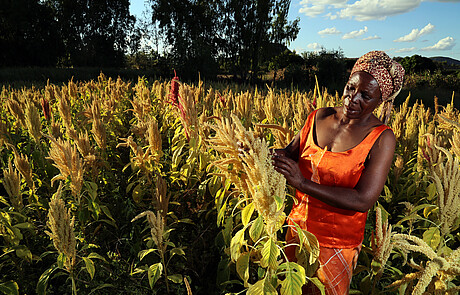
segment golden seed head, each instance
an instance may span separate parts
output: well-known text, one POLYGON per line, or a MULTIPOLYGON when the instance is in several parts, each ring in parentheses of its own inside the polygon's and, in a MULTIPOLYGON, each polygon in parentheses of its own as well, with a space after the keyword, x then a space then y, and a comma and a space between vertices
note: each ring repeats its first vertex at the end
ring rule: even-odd
POLYGON ((15 99, 15 94, 13 93, 7 101, 7 107, 10 112, 20 125, 21 126, 25 127, 26 126, 24 113, 23 108, 19 102, 15 99))
POLYGON ((95 99, 93 101, 91 109, 93 122, 91 131, 93 134, 96 142, 98 146, 102 149, 106 149, 106 132, 101 116, 100 109, 100 105, 99 101, 95 99))
POLYGON ((0 116, 0 148, 5 142, 9 142, 7 135, 8 135, 8 129, 7 122, 9 121, 4 121, 2 116, 0 116))
POLYGON ((158 126, 158 124, 155 118, 153 118, 148 122, 147 126, 147 130, 146 135, 149 146, 151 153, 158 156, 156 160, 157 160, 161 157, 162 151, 162 146, 161 135, 158 126))
POLYGON ((62 92, 60 92, 58 107, 58 109, 59 113, 64 125, 69 130, 72 126, 72 124, 70 100, 67 94, 64 90, 64 86, 62 92))
POLYGON ((133 222, 143 217, 146 217, 151 231, 151 235, 152 239, 156 245, 160 250, 165 246, 163 243, 163 236, 166 218, 165 220, 158 210, 156 214, 149 210, 141 213, 131 220, 131 222, 133 222))
POLYGON ((70 176, 71 181, 70 186, 72 193, 73 197, 79 197, 80 192, 83 184, 84 164, 77 151, 77 148, 68 141, 56 140, 53 138, 49 137, 51 140, 51 146, 48 159, 52 159, 55 163, 53 165, 59 169, 60 174, 52 178, 51 185, 57 180, 66 180, 70 176))
POLYGON ((3 180, 3 184, 10 198, 11 203, 13 207, 19 210, 23 208, 23 203, 21 189, 21 180, 20 175, 17 170, 13 168, 11 161, 9 158, 8 165, 8 169, 3 170, 4 179, 3 180))
POLYGON ((15 165, 18 169, 22 176, 24 177, 29 188, 34 189, 34 185, 32 177, 32 171, 30 163, 28 158, 27 155, 23 155, 19 154, 16 150, 14 150, 15 158, 14 156, 14 161, 15 165))
POLYGON ((64 265, 69 272, 72 271, 76 261, 76 242, 74 230, 73 231, 74 225, 75 217, 71 217, 71 213, 70 209, 66 210, 65 203, 62 197, 62 182, 61 182, 56 193, 53 196, 49 203, 48 220, 47 225, 51 232, 45 231, 53 241, 53 244, 60 254, 65 254, 65 260, 64 265))
POLYGON ((155 191, 156 201, 158 210, 162 215, 165 219, 168 212, 169 198, 167 195, 167 184, 165 180, 161 177, 159 175, 156 179, 155 184, 155 191))
POLYGON ((27 104, 26 102, 25 115, 25 120, 26 126, 29 132, 29 133, 36 143, 38 144, 41 137, 41 124, 39 112, 38 110, 33 103, 29 102, 27 104))

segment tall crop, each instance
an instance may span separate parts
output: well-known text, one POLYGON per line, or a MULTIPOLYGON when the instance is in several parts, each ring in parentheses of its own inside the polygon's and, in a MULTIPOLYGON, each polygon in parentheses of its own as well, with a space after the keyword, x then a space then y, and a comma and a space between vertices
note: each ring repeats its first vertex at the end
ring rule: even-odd
MULTIPOLYGON (((288 261, 284 254, 285 247, 286 217, 291 207, 293 191, 271 164, 271 148, 283 148, 302 127, 309 113, 319 107, 340 105, 340 96, 321 89, 318 82, 312 91, 306 92, 265 87, 261 89, 233 84, 180 83, 178 75, 171 81, 148 81, 142 77, 133 83, 100 75, 96 81, 71 81, 61 86, 48 83, 42 90, 35 87, 18 89, 4 86, 0 93, 0 291, 7 294, 27 293, 92 294, 126 293, 147 294, 216 294, 245 292, 249 294, 300 294, 302 286, 310 281, 322 287, 315 275, 319 247, 314 235, 294 225, 299 235, 297 262, 288 261)), ((460 193, 460 113, 454 106, 454 93, 451 104, 430 109, 409 96, 401 105, 394 108, 388 124, 394 131, 397 141, 395 160, 378 203, 370 212, 363 247, 351 286, 357 294, 454 294, 459 291, 460 193)))

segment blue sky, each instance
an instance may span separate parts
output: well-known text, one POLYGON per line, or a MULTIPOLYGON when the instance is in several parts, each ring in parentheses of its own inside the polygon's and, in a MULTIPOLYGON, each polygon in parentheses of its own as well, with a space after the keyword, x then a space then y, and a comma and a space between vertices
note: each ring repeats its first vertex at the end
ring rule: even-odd
MULTIPOLYGON (((289 16, 291 19, 300 18, 300 31, 296 40, 289 45, 290 49, 297 52, 314 51, 324 48, 328 50, 337 49, 342 49, 346 57, 358 57, 371 50, 383 50, 391 56, 411 56, 415 54, 429 57, 438 56, 445 56, 460 60, 460 0, 433 0, 429 1, 415 0, 361 0, 357 1, 337 0, 292 0, 289 16)), ((145 9, 143 0, 131 0, 130 10, 133 15, 140 16, 145 9)))

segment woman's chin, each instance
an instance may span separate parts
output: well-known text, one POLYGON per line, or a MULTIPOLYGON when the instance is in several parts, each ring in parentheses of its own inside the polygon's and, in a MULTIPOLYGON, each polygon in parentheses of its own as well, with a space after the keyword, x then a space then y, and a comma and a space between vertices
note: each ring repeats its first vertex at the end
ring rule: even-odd
POLYGON ((343 111, 345 116, 346 117, 350 119, 355 119, 360 117, 360 112, 357 110, 353 110, 346 107, 345 106, 343 111))

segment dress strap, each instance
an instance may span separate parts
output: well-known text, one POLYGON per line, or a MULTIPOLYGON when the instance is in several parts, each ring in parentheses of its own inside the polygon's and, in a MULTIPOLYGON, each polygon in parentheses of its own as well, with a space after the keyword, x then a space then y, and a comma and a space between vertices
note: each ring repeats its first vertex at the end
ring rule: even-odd
POLYGON ((311 130, 314 123, 316 114, 318 110, 313 110, 315 111, 311 112, 307 118, 303 128, 302 128, 300 136, 300 148, 299 152, 301 153, 305 146, 309 137, 310 131, 311 130))
POLYGON ((391 128, 383 124, 373 129, 359 145, 354 148, 353 149, 355 155, 362 155, 366 159, 375 142, 385 130, 390 129, 391 131, 391 128))

